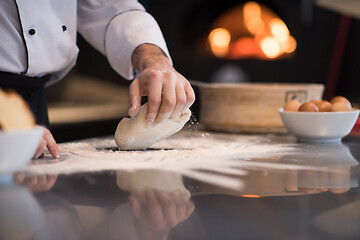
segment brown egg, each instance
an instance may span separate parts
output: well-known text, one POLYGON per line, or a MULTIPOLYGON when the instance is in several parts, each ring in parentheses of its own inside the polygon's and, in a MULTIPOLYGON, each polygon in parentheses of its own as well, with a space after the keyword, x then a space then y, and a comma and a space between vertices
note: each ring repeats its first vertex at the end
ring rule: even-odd
POLYGON ((327 112, 331 111, 332 104, 330 102, 326 101, 322 101, 318 106, 319 111, 322 112, 327 112))
POLYGON ((323 100, 319 99, 315 99, 313 100, 312 100, 309 102, 313 103, 318 106, 323 100))
POLYGON ((286 111, 293 112, 297 112, 301 104, 298 100, 294 99, 296 100, 291 100, 286 103, 283 108, 285 112, 286 111))
POLYGON ((315 104, 318 108, 319 112, 329 112, 331 110, 332 104, 330 102, 322 100, 311 100, 313 101, 309 101, 315 104))
POLYGON ((344 102, 348 102, 350 101, 346 98, 342 96, 337 96, 333 98, 332 98, 330 102, 333 104, 334 103, 339 101, 344 102))
POLYGON ((332 104, 331 110, 332 112, 345 111, 351 111, 352 109, 352 107, 349 101, 337 101, 332 104))
POLYGON ((299 108, 299 111, 304 112, 319 112, 319 110, 317 106, 313 103, 309 102, 307 102, 303 103, 299 108))
POLYGON ((349 191, 350 188, 348 187, 344 187, 346 188, 331 188, 330 191, 331 192, 335 194, 342 194, 349 191))

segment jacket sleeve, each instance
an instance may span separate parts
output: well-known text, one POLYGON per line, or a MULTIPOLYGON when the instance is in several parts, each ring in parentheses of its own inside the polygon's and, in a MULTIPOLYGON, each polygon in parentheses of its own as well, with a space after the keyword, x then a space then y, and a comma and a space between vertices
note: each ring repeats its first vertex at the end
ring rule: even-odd
POLYGON ((78 0, 78 31, 89 43, 99 51, 106 56, 112 68, 123 77, 127 79, 132 79, 134 70, 131 61, 132 54, 136 47, 144 43, 148 43, 156 45, 161 48, 164 53, 171 59, 161 31, 155 19, 148 13, 144 9, 142 5, 135 0, 78 0))

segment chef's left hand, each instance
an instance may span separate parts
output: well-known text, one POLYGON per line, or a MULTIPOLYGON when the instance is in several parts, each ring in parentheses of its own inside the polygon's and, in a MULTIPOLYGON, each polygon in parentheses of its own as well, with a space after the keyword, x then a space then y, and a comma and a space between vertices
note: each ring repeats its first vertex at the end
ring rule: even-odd
POLYGON ((141 72, 131 84, 129 89, 131 106, 129 110, 129 115, 132 116, 138 112, 141 102, 141 96, 148 96, 147 122, 152 122, 159 123, 163 121, 185 109, 189 108, 195 102, 195 94, 188 80, 173 68, 170 61, 165 55, 159 47, 149 44, 141 44, 134 52, 132 60, 133 66, 141 72))
POLYGON ((50 154, 55 158, 59 158, 59 150, 56 142, 53 136, 50 131, 46 128, 41 126, 37 126, 44 129, 44 132, 43 137, 37 148, 36 152, 34 154, 33 158, 45 157, 45 148, 47 148, 48 149, 50 154))
POLYGON ((49 174, 45 174, 31 175, 27 176, 24 172, 15 172, 13 176, 13 181, 18 184, 22 185, 27 188, 32 192, 42 192, 49 191, 54 185, 57 179, 57 175, 49 174))

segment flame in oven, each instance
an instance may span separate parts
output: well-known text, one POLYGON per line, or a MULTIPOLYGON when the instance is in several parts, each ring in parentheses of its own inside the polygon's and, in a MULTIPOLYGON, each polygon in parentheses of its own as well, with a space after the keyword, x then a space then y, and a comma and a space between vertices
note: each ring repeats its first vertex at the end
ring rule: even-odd
POLYGON ((237 6, 227 11, 223 14, 214 22, 213 27, 208 36, 208 41, 211 51, 216 57, 232 59, 246 58, 273 59, 292 53, 296 50, 297 44, 295 38, 291 35, 289 30, 285 23, 270 9, 264 5, 252 1, 237 6))
POLYGON ((213 30, 212 30, 210 34, 209 35, 209 40, 211 49, 215 56, 220 57, 224 57, 228 54, 229 46, 231 38, 229 31, 223 28, 217 28, 213 30))

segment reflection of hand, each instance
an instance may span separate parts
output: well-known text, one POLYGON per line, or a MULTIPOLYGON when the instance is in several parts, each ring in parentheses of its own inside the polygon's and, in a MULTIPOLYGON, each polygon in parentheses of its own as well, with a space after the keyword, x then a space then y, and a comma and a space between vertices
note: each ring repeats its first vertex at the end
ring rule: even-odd
POLYGON ((311 170, 289 170, 286 179, 287 181, 285 189, 289 192, 294 192, 299 191, 303 193, 313 193, 327 191, 338 194, 344 193, 349 190, 350 178, 350 167, 347 166, 343 167, 332 167, 331 169, 311 170))
POLYGON ((194 204, 190 201, 180 199, 169 193, 162 193, 156 190, 146 190, 145 199, 141 200, 132 194, 129 198, 133 213, 135 217, 135 225, 139 236, 143 239, 164 239, 173 227, 189 218, 193 212, 195 208, 194 204))
POLYGON ((156 45, 144 44, 138 47, 134 52, 132 60, 134 67, 141 71, 129 87, 131 108, 129 110, 129 115, 132 116, 138 112, 140 105, 141 96, 148 96, 148 109, 147 120, 151 122, 155 121, 157 123, 167 119, 171 116, 178 114, 181 111, 190 107, 195 100, 195 94, 188 80, 176 71, 172 66, 169 59, 165 55, 156 45))
POLYGON ((35 192, 40 192, 49 191, 54 185, 56 181, 57 177, 57 175, 37 175, 27 176, 22 172, 18 172, 14 174, 13 179, 15 183, 22 185, 29 189, 30 191, 35 192))
POLYGON ((59 158, 59 150, 55 140, 52 135, 50 131, 46 128, 39 126, 39 127, 44 129, 44 134, 42 139, 33 157, 35 158, 44 157, 45 155, 44 151, 46 147, 47 147, 51 155, 55 158, 59 158))

